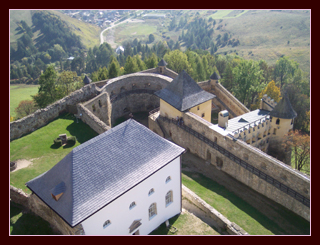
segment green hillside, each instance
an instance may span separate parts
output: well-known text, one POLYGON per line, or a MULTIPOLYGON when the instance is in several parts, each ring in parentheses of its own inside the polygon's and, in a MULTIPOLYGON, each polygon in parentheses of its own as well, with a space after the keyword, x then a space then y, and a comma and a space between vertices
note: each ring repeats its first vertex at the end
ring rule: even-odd
MULTIPOLYGON (((99 36, 101 29, 97 26, 87 23, 78 20, 70 17, 57 11, 49 10, 49 12, 53 13, 58 16, 64 21, 65 21, 72 32, 80 36, 81 40, 86 47, 87 48, 92 47, 95 45, 99 45, 99 36)), ((17 39, 21 37, 23 33, 17 29, 19 21, 24 20, 32 28, 32 16, 33 10, 10 10, 10 41, 11 45, 15 48, 16 43, 17 39)), ((39 32, 34 32, 33 41, 38 37, 39 32)))
POLYGON ((254 11, 250 10, 234 18, 224 18, 232 15, 232 12, 224 16, 221 23, 222 27, 219 31, 214 30, 216 35, 226 32, 230 33, 232 37, 240 40, 240 46, 234 47, 226 46, 218 50, 218 53, 232 52, 237 51, 238 55, 247 59, 252 59, 257 60, 264 59, 270 64, 274 64, 277 59, 284 55, 296 61, 300 64, 302 70, 309 71, 310 67, 310 12, 298 10, 294 11, 254 11))
POLYGON ((73 33, 80 36, 81 40, 86 47, 87 48, 93 48, 95 44, 96 45, 100 45, 99 35, 100 35, 101 30, 98 26, 88 23, 79 20, 71 17, 60 12, 52 10, 49 11, 53 13, 60 17, 63 21, 65 21, 73 33))

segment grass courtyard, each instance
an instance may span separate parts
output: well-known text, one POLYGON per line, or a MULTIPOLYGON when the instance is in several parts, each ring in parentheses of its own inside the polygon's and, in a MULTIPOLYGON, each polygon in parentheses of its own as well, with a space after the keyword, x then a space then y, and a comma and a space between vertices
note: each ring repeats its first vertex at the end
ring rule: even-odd
POLYGON ((70 114, 64 114, 43 127, 33 132, 18 139, 14 140, 10 143, 10 160, 13 161, 20 159, 25 159, 30 161, 33 163, 27 167, 11 173, 10 176, 10 184, 21 189, 27 193, 31 193, 29 189, 25 187, 25 183, 51 168, 69 153, 73 148, 98 135, 95 131, 91 129, 88 125, 79 120, 77 124, 75 117, 70 114), (72 146, 68 146, 68 145, 57 147, 53 144, 53 140, 65 132, 69 136, 75 136, 77 140, 76 144, 72 146))
POLYGON ((22 100, 32 100, 32 99, 31 95, 35 95, 38 91, 38 89, 39 85, 32 85, 20 84, 16 84, 14 85, 10 85, 10 115, 14 117, 16 117, 15 109, 19 104, 22 100))

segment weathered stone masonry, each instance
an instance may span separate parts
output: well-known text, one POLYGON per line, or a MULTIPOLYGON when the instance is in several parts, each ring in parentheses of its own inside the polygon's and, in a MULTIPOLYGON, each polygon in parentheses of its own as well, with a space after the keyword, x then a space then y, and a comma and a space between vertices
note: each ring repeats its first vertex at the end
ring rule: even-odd
POLYGON ((310 181, 309 177, 304 175, 261 151, 241 141, 236 141, 231 137, 227 136, 225 137, 210 128, 212 124, 204 121, 192 113, 184 113, 183 118, 184 124, 196 132, 190 133, 168 119, 166 120, 159 116, 159 111, 149 117, 149 128, 160 132, 159 122, 175 143, 187 149, 191 152, 208 161, 219 169, 227 173, 236 179, 278 203, 284 206, 309 221, 310 217, 309 198, 310 200, 310 181), (210 145, 207 139, 215 144, 210 145))

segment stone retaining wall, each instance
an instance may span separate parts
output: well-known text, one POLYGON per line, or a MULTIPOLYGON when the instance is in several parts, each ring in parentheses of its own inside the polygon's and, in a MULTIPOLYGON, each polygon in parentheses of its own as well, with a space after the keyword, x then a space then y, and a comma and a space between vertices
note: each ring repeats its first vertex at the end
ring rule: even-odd
POLYGON ((182 185, 182 206, 191 213, 192 213, 206 223, 211 226, 216 228, 220 234, 239 235, 247 235, 249 234, 236 224, 230 221, 215 209, 203 200, 193 192, 189 189, 186 186, 182 185))
POLYGON ((36 215, 40 216, 40 217, 48 222, 55 231, 64 235, 78 235, 84 232, 81 224, 76 226, 72 228, 58 215, 35 195, 33 194, 26 194, 20 189, 10 186, 10 200, 16 203, 21 205, 36 215))

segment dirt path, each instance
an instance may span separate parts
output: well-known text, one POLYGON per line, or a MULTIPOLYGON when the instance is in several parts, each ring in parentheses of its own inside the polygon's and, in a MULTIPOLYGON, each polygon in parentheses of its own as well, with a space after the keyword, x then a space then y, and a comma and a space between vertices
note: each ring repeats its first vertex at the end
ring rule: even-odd
MULTIPOLYGON (((31 161, 24 159, 20 159, 16 161, 17 166, 15 170, 11 171, 14 172, 20 169, 27 167, 32 164, 32 161, 31 161)), ((31 160, 33 160, 32 158, 31 160)))

